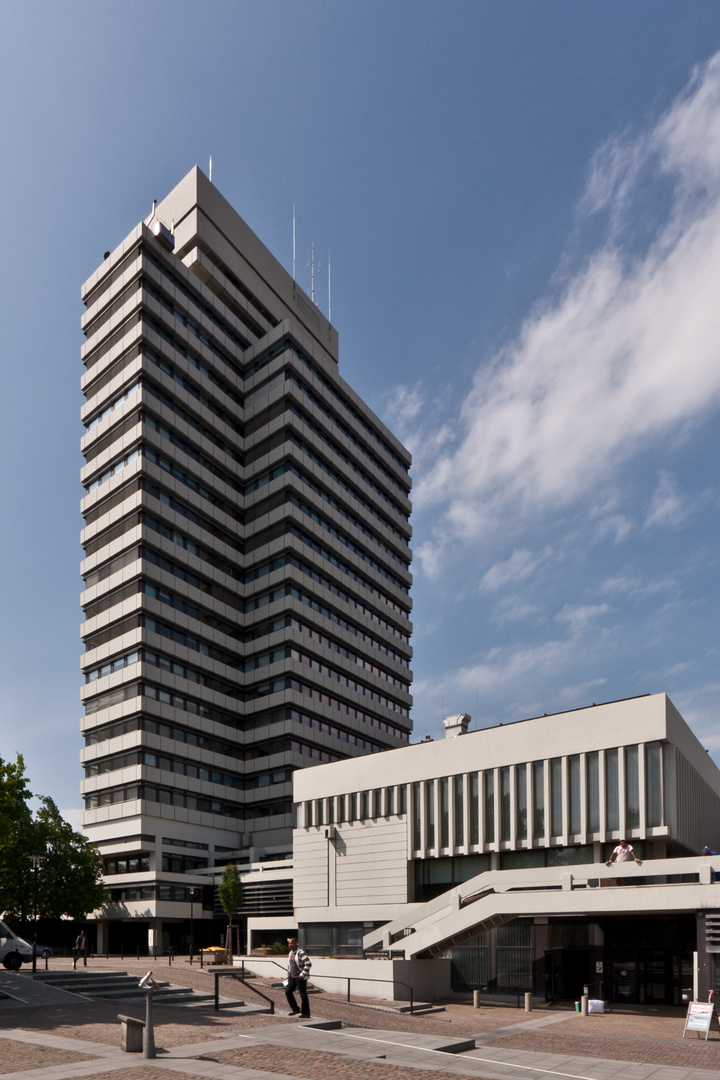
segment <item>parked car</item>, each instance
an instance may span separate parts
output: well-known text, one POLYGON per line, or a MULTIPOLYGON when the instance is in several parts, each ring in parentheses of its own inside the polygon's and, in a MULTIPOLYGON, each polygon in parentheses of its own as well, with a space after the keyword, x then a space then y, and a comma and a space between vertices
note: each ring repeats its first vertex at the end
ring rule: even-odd
POLYGON ((0 921, 0 960, 6 969, 16 971, 20 968, 22 963, 31 963, 33 958, 33 949, 25 940, 14 934, 6 924, 0 921))
POLYGON ((35 943, 35 952, 37 956, 43 959, 49 959, 54 955, 53 948, 49 946, 35 943))

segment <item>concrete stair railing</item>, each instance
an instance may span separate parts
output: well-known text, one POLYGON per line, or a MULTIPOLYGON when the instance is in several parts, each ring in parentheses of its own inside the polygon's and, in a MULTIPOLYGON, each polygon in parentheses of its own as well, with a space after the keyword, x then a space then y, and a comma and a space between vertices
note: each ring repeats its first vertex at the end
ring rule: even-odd
POLYGON ((406 958, 435 955, 488 929, 522 915, 572 914, 590 911, 601 913, 648 912, 660 910, 686 911, 717 908, 720 895, 720 884, 712 886, 713 872, 720 872, 720 855, 623 863, 572 864, 558 867, 483 872, 423 904, 408 906, 403 915, 364 935, 364 949, 400 947, 404 949, 406 958), (640 888, 612 888, 618 879, 635 879, 640 888), (689 875, 697 876, 697 884, 683 879, 689 875))

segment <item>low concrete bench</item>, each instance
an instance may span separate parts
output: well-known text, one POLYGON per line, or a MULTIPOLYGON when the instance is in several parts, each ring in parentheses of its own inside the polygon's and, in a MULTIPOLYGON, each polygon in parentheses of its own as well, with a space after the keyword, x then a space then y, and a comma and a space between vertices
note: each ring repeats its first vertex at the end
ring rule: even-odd
POLYGON ((145 1021, 134 1017, 119 1014, 118 1018, 121 1022, 121 1049, 125 1052, 131 1053, 142 1052, 143 1048, 143 1033, 145 1026, 145 1021))

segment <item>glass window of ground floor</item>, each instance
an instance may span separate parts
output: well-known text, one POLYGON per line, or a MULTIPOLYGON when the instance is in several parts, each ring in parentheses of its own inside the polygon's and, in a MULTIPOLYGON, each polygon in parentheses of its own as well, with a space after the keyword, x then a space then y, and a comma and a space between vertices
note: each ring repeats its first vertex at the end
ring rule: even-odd
POLYGON ((693 915, 605 916, 594 921, 579 919, 515 920, 480 934, 447 952, 452 962, 452 988, 457 994, 475 991, 504 998, 529 991, 545 1001, 578 1001, 583 993, 615 1003, 658 1005, 682 1005, 692 991, 692 957, 696 944, 696 923, 693 915))

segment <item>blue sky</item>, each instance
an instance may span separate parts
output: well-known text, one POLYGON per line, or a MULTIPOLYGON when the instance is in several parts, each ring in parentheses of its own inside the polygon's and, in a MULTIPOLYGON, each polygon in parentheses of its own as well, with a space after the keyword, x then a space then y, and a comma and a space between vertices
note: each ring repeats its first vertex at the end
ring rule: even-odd
MULTIPOLYGON (((439 736, 441 714, 466 710, 480 726, 647 692, 667 691, 714 756, 720 761, 718 626, 720 339, 720 9, 715 0, 579 3, 568 0, 293 2, 5 3, 0 3, 2 370, 0 457, 0 757, 23 752, 35 791, 51 794, 67 813, 80 806, 79 792, 80 283, 190 167, 213 160, 213 181, 280 260, 290 269, 292 204, 297 204, 298 279, 314 241, 321 263, 332 260, 332 320, 340 332, 341 374, 412 447, 415 455, 415 732, 439 736)), ((321 308, 328 309, 324 271, 316 281, 321 308)))

